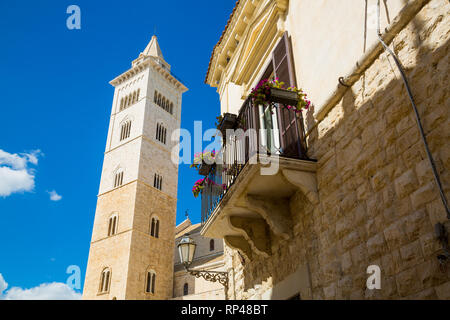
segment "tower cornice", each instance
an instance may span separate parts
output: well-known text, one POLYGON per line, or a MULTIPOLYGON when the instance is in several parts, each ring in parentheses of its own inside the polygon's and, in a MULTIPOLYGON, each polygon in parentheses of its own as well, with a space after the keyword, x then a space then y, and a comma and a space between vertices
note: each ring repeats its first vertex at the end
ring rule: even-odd
POLYGON ((180 91, 183 93, 189 90, 188 88, 158 63, 152 59, 145 59, 140 63, 112 80, 110 83, 112 86, 116 87, 132 77, 143 71, 147 68, 151 67, 159 73, 166 79, 171 83, 180 91))

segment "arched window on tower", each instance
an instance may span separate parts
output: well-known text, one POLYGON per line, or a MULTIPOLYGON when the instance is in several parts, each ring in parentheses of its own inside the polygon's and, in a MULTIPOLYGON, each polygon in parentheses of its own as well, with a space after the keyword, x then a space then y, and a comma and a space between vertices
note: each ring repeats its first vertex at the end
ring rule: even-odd
POLYGON ((161 94, 158 93, 158 103, 157 103, 160 107, 161 105, 162 99, 161 94))
POLYGON ((185 296, 189 294, 189 287, 188 283, 185 283, 183 287, 183 295, 185 296))
POLYGON ((160 132, 160 125, 161 124, 157 123, 156 130, 156 140, 160 141, 159 140, 160 132))
POLYGON ((155 293, 156 277, 156 273, 152 270, 148 270, 146 276, 146 293, 150 293, 153 294, 155 293))
POLYGON ((161 175, 155 173, 154 178, 154 187, 159 190, 162 190, 162 180, 163 182, 162 176, 159 176, 161 175))
POLYGON ((156 139, 161 142, 165 144, 166 144, 167 130, 163 125, 164 124, 157 123, 156 132, 156 139))
POLYGON ((112 236, 116 234, 117 233, 118 225, 118 216, 119 215, 115 214, 109 218, 108 231, 108 236, 112 236))
POLYGON ((171 101, 170 106, 170 111, 169 109, 170 114, 173 114, 173 104, 171 101))
POLYGON ((157 104, 158 93, 155 89, 154 96, 154 103, 157 104))
POLYGON ((133 92, 132 100, 132 104, 136 103, 137 99, 137 93, 136 92, 137 91, 133 92))
POLYGON ((111 270, 108 268, 104 268, 101 274, 100 281, 99 289, 99 293, 105 293, 109 292, 111 277, 111 270))
POLYGON ((123 122, 121 126, 120 141, 121 141, 130 137, 131 129, 131 120, 126 120, 128 121, 123 122))
POLYGON ((151 219, 150 234, 152 237, 159 238, 159 230, 160 220, 156 217, 152 217, 151 219))
POLYGON ((124 107, 124 98, 121 98, 120 104, 120 108, 119 111, 122 111, 124 107))
POLYGON ((136 101, 139 101, 140 93, 140 89, 138 89, 137 92, 136 97, 136 101))
POLYGON ((211 239, 210 242, 210 251, 214 251, 215 250, 215 246, 214 239, 211 239))
POLYGON ((114 179, 114 188, 116 188, 122 185, 123 183, 123 171, 124 170, 120 169, 116 171, 114 179))

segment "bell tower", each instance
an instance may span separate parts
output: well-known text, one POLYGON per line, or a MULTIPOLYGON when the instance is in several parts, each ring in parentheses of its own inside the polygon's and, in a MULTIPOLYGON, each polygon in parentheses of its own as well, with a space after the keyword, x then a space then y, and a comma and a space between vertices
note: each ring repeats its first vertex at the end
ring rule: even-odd
POLYGON ((154 35, 146 48, 132 64, 131 68, 110 82, 115 89, 92 236, 83 294, 83 299, 167 299, 172 297, 173 283, 173 260, 177 195, 178 163, 172 160, 172 149, 177 146, 179 137, 172 137, 172 132, 180 127, 182 95, 188 89, 171 74, 171 67, 164 59, 156 37, 154 35))

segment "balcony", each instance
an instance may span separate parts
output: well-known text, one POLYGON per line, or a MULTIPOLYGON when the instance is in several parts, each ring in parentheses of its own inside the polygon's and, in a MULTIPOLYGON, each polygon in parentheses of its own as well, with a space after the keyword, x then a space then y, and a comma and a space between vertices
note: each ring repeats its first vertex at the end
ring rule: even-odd
POLYGON ((223 238, 227 245, 240 251, 246 258, 251 260, 257 255, 267 257, 272 254, 272 244, 277 239, 289 239, 293 233, 293 213, 290 204, 292 198, 318 205, 316 174, 316 162, 307 158, 301 114, 273 103, 267 106, 254 106, 250 100, 246 100, 233 124, 226 128, 220 128, 223 133, 228 129, 222 149, 216 157, 216 162, 208 173, 208 180, 201 193, 202 209, 202 235, 213 238, 223 238))

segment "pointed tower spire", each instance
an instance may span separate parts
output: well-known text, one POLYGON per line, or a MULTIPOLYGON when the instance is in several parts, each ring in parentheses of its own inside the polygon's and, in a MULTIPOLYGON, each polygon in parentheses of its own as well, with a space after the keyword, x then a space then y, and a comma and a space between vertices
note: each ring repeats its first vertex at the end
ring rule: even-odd
POLYGON ((151 40, 145 49, 143 53, 144 55, 151 56, 164 60, 164 58, 161 51, 156 35, 153 35, 151 40))
POLYGON ((133 61, 132 65, 134 66, 138 64, 142 61, 146 59, 151 58, 155 60, 164 68, 170 72, 170 65, 166 62, 164 58, 157 39, 156 35, 153 35, 150 41, 144 50, 139 56, 139 58, 134 61, 133 61))

